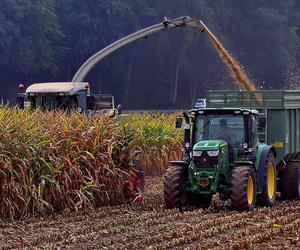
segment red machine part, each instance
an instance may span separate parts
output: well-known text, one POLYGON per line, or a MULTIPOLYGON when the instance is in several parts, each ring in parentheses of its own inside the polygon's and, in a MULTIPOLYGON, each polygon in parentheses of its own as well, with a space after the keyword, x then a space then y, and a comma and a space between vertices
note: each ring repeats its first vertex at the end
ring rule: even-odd
POLYGON ((131 165, 127 173, 123 175, 124 181, 124 194, 125 198, 131 202, 142 202, 144 197, 143 198, 145 180, 144 179, 144 167, 141 163, 137 161, 133 161, 132 167, 131 165))

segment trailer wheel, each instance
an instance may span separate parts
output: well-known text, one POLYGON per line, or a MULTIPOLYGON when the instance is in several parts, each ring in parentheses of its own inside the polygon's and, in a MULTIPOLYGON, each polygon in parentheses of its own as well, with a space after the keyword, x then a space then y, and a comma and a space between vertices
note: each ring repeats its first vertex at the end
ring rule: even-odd
POLYGON ((249 211, 254 209, 256 202, 256 175, 252 166, 239 166, 233 169, 232 181, 231 194, 231 197, 230 195, 232 207, 237 210, 242 211, 247 210, 249 211))
POLYGON ((300 164, 291 162, 292 163, 288 163, 287 167, 282 171, 281 186, 281 197, 284 199, 299 199, 300 197, 300 164))
POLYGON ((265 165, 265 173, 262 191, 261 193, 257 195, 257 200, 259 205, 264 206, 271 207, 274 205, 276 197, 277 187, 277 174, 276 165, 273 153, 270 152, 268 156, 267 161, 265 165))
POLYGON ((175 208, 177 208, 182 209, 187 203, 187 193, 183 192, 183 190, 182 189, 187 179, 187 173, 186 169, 182 166, 178 166, 174 165, 176 166, 170 166, 166 171, 164 175, 163 180, 164 199, 166 208, 170 209, 175 208))

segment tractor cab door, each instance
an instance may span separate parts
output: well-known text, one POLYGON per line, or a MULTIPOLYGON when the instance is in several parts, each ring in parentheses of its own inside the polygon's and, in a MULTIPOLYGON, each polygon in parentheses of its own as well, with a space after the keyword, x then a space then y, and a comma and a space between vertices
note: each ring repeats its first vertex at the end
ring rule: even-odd
POLYGON ((246 117, 247 121, 246 131, 247 139, 247 146, 249 153, 253 153, 254 154, 256 150, 256 147, 259 143, 258 132, 257 125, 257 121, 255 116, 254 115, 250 115, 246 117))

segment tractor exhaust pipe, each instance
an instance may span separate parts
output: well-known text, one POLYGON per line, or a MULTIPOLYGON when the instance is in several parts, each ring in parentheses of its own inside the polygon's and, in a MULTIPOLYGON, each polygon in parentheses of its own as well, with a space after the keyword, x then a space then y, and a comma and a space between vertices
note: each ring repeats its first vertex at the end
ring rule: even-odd
POLYGON ((185 112, 183 112, 183 115, 185 119, 184 132, 184 152, 183 159, 188 161, 191 148, 191 134, 190 123, 190 119, 187 113, 185 112))

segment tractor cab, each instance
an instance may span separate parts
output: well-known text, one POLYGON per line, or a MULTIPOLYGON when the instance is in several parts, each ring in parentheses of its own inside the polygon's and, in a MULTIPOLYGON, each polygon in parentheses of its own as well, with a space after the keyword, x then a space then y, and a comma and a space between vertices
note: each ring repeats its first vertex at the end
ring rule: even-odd
POLYGON ((257 125, 258 123, 257 119, 258 111, 254 110, 236 109, 200 109, 189 112, 193 121, 191 134, 192 140, 192 152, 193 156, 196 155, 201 158, 202 152, 204 157, 206 153, 208 157, 217 157, 222 152, 228 151, 228 160, 230 164, 235 164, 235 161, 252 159, 255 152, 255 149, 259 142, 258 137, 257 125))
MULTIPOLYGON (((183 126, 185 129, 185 158, 189 158, 191 154, 196 157, 202 157, 206 155, 209 157, 217 157, 220 152, 224 152, 228 150, 228 159, 231 164, 242 159, 244 160, 250 157, 253 161, 253 156, 255 153, 255 149, 259 142, 258 137, 258 126, 261 121, 259 119, 257 110, 239 109, 228 108, 224 109, 206 108, 204 109, 194 109, 189 112, 189 114, 184 114, 186 124, 183 126)), ((182 118, 177 118, 177 122, 176 127, 182 127, 182 118)))

